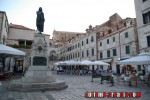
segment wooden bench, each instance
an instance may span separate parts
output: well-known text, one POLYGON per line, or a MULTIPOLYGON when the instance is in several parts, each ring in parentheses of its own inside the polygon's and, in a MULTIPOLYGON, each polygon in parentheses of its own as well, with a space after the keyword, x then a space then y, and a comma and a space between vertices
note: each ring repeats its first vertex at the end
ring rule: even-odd
POLYGON ((93 82, 93 78, 99 78, 103 75, 99 74, 92 74, 92 78, 91 82, 93 82))
POLYGON ((107 75, 102 75, 101 78, 101 84, 104 84, 102 83, 103 81, 104 80, 111 81, 112 77, 113 76, 107 75))
POLYGON ((111 75, 107 75, 97 74, 92 74, 92 78, 91 82, 93 82, 93 78, 101 78, 101 84, 104 84, 102 83, 103 81, 104 80, 111 81, 112 77, 111 75))

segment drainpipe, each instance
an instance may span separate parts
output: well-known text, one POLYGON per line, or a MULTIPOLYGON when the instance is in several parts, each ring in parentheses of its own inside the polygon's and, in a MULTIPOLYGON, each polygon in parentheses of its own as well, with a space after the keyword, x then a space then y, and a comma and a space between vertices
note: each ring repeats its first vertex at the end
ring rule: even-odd
POLYGON ((121 57, 121 48, 120 39, 120 35, 121 31, 119 31, 119 45, 120 55, 120 59, 121 57))
POLYGON ((135 24, 133 25, 134 29, 135 40, 136 50, 136 54, 139 54, 140 53, 139 46, 139 42, 138 37, 139 39, 138 35, 138 31, 136 19, 135 20, 135 24))
MULTIPOLYGON (((98 60, 98 34, 96 33, 95 32, 96 36, 95 40, 96 44, 96 60, 98 60)), ((99 65, 97 65, 97 68, 99 68, 99 65)))
POLYGON ((80 50, 79 54, 80 58, 80 62, 81 60, 81 48, 82 44, 81 40, 81 36, 79 34, 80 40, 79 42, 80 50))
MULTIPOLYGON (((121 60, 121 49, 120 38, 121 38, 120 35, 121 31, 118 31, 119 33, 119 50, 120 51, 119 54, 120 52, 119 57, 121 60)), ((118 26, 117 25, 117 30, 118 30, 118 26)), ((121 66, 120 69, 121 71, 121 66)), ((119 64, 119 66, 120 66, 120 65, 119 64)), ((117 72, 117 71, 116 70, 116 72, 117 72)))
POLYGON ((98 60, 98 37, 97 36, 98 34, 96 32, 96 54, 97 52, 96 56, 96 60, 98 60))

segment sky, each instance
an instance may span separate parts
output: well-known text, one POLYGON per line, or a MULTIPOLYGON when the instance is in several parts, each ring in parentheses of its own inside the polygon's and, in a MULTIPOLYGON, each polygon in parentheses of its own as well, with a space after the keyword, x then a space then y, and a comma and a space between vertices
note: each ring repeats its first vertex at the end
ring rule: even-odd
POLYGON ((44 29, 44 33, 52 36, 53 30, 60 31, 80 32, 85 32, 85 31, 91 24, 94 28, 95 25, 100 25, 108 20, 110 16, 116 13, 117 13, 123 18, 129 17, 134 18, 136 17, 135 14, 134 0, 0 0, 0 9, 1 11, 5 11, 7 15, 9 23, 11 23, 25 26, 29 28, 37 30, 36 29, 36 11, 38 11, 39 7, 42 7, 44 14, 45 18, 44 29))

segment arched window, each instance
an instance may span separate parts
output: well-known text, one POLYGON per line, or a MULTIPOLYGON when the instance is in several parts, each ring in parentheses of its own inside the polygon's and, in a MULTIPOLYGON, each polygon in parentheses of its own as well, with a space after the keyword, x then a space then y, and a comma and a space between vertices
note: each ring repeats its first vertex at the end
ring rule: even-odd
POLYGON ((57 55, 55 50, 51 50, 53 51, 50 51, 50 59, 52 60, 57 59, 57 55))

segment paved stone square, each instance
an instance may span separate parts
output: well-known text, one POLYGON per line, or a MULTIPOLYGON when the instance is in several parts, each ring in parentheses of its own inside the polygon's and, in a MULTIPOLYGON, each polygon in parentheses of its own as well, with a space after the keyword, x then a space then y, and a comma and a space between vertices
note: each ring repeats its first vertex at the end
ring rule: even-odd
MULTIPOLYGON (((101 98, 85 98, 84 95, 86 91, 91 92, 95 91, 98 92, 139 92, 140 90, 141 94, 141 98, 117 98, 117 100, 127 99, 128 100, 149 100, 150 94, 150 86, 147 86, 147 84, 143 84, 142 82, 139 82, 138 87, 129 87, 127 82, 121 82, 123 81, 117 82, 115 82, 115 86, 110 87, 110 83, 104 82, 104 84, 100 84, 100 79, 94 79, 94 82, 91 82, 91 76, 87 76, 71 75, 60 74, 58 75, 55 73, 52 75, 58 79, 66 81, 67 85, 68 83, 68 88, 64 90, 58 91, 49 91, 31 92, 21 92, 7 91, 6 87, 8 83, 9 85, 10 80, 14 79, 16 79, 12 77, 11 79, 7 80, 1 80, 0 83, 0 100, 100 100, 101 98)), ((109 98, 105 97, 107 98, 102 98, 102 99, 106 100, 109 99, 116 100, 116 98, 109 98)))

